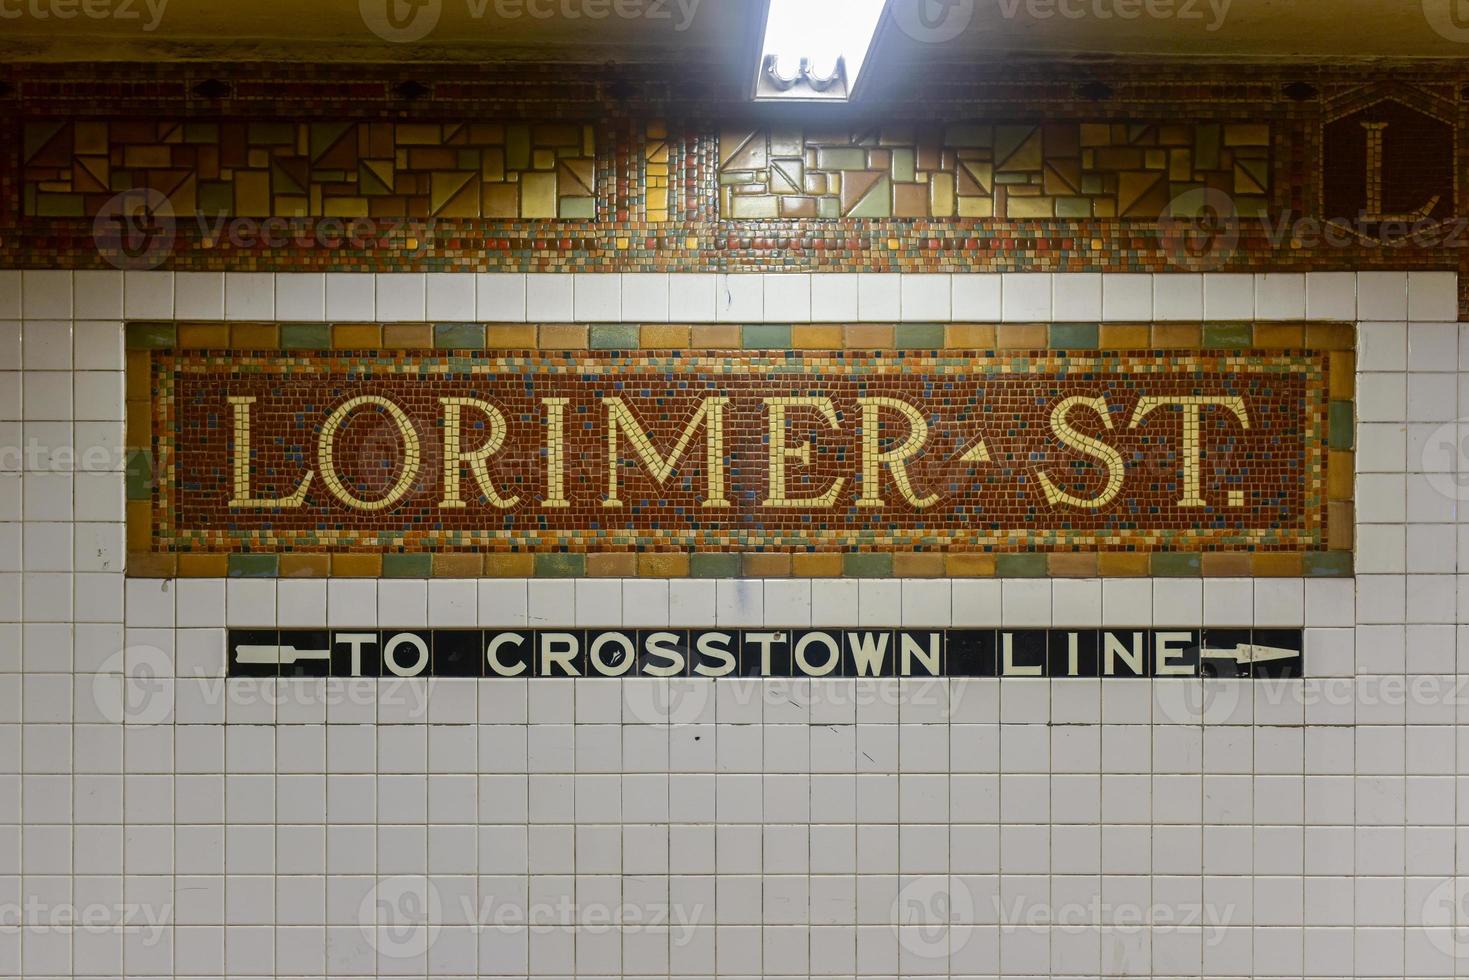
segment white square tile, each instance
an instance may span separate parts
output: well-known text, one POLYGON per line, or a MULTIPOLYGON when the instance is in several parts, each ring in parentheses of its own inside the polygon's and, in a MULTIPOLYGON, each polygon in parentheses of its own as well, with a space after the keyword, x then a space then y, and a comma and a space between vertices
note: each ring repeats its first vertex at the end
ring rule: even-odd
POLYGON ((1305 583, 1305 622, 1312 627, 1354 627, 1355 601, 1355 582, 1351 579, 1307 579, 1305 583))
POLYGON ((813 625, 811 580, 773 579, 764 582, 764 608, 766 624, 773 626, 798 627, 813 625))
POLYGON ((522 627, 528 625, 528 591, 526 579, 494 579, 478 581, 478 595, 477 604, 479 625, 495 627, 522 627))
POLYGON ((528 322, 543 323, 563 323, 574 319, 574 274, 558 274, 534 273, 526 275, 526 314, 528 322))
MULTIPOLYGON (((226 622, 226 579, 177 579, 176 619, 178 627, 220 627, 226 622)), ((322 625, 323 619, 312 625, 322 625)), ((317 580, 324 586, 326 580, 317 580)), ((324 608, 324 587, 322 604, 324 608)))
POLYGON ((1419 321, 1457 321, 1459 316, 1458 275, 1453 272, 1409 272, 1408 277, 1409 319, 1419 321))
POLYGON ((73 288, 71 272, 55 270, 25 270, 21 273, 22 283, 22 315, 27 318, 48 319, 70 319, 73 315, 73 288))
POLYGON ((181 319, 224 320, 224 273, 192 273, 180 272, 175 274, 175 315, 181 319))
POLYGON ((811 321, 811 275, 802 273, 766 274, 764 278, 764 319, 768 321, 798 323, 811 321))
POLYGON ((716 599, 715 581, 707 579, 676 579, 669 582, 669 611, 670 623, 692 628, 713 626, 715 621, 716 599))
POLYGON ((901 277, 897 274, 869 273, 858 273, 858 294, 859 320, 871 322, 897 322, 901 317, 901 277))
POLYGON ((901 624, 906 627, 948 627, 951 621, 951 589, 949 580, 901 579, 902 607, 901 624))
POLYGON ((1155 274, 1154 279, 1154 319, 1159 320, 1174 320, 1197 321, 1203 319, 1203 274, 1155 274))
POLYGON ((833 273, 822 273, 811 276, 811 291, 812 321, 817 322, 852 322, 859 320, 859 302, 858 279, 857 274, 833 273))
POLYGON ((669 275, 663 273, 623 274, 621 286, 622 305, 621 320, 629 323, 660 323, 669 321, 670 297, 669 275))
POLYGON ((22 314, 22 273, 18 270, 0 270, 0 319, 19 319, 22 314))
POLYGON ((528 603, 529 625, 534 626, 565 626, 568 616, 574 616, 575 604, 575 581, 567 579, 533 579, 528 581, 528 603))
POLYGON ((1263 274, 1256 277, 1256 318, 1263 320, 1283 320, 1300 319, 1305 317, 1305 274, 1283 273, 1279 274, 1263 274))
POLYGON ((649 579, 627 579, 623 581, 622 596, 623 606, 621 622, 626 626, 655 627, 670 625, 669 612, 669 586, 667 580, 649 579))
POLYGON ((1253 318, 1255 310, 1254 276, 1250 274, 1220 273, 1204 273, 1204 316, 1210 320, 1244 320, 1253 318))
POLYGON ((1003 279, 1000 273, 966 273, 952 275, 952 314, 955 319, 961 321, 995 322, 1000 320, 1003 310, 1003 279))
POLYGON ((386 322, 400 321, 421 322, 426 318, 426 275, 419 273, 381 273, 376 275, 374 284, 376 313, 377 319, 386 322))
POLYGON ((1057 322, 1089 322, 1100 321, 1102 314, 1102 275, 1098 273, 1055 273, 1053 277, 1053 314, 1057 322))
POLYGON ((1153 621, 1152 590, 1151 580, 1146 579, 1103 579, 1103 625, 1111 627, 1140 626, 1150 626, 1153 621))
POLYGON ((476 626, 478 621, 477 610, 477 582, 470 580, 448 579, 431 579, 428 584, 429 625, 436 628, 476 626))
POLYGON ((1357 320, 1357 278, 1355 273, 1345 272, 1306 273, 1306 315, 1309 319, 1348 322, 1357 320))
POLYGON ((1432 372, 1452 372, 1456 370, 1458 354, 1458 325, 1454 323, 1417 322, 1409 325, 1406 330, 1408 353, 1408 367, 1409 371, 1432 372))
POLYGON ((229 320, 271 320, 275 317, 274 276, 269 273, 227 273, 225 275, 225 317, 229 320))
POLYGON ((616 627, 622 625, 623 606, 622 581, 618 579, 606 579, 586 578, 575 580, 575 606, 574 617, 575 625, 583 627, 616 627))
POLYGON ((425 276, 426 284, 427 316, 430 321, 441 322, 471 322, 477 320, 476 275, 472 273, 432 273, 425 276))
POLYGON ((902 274, 900 286, 901 294, 901 319, 906 322, 938 322, 950 320, 951 315, 951 277, 946 274, 902 274))
POLYGON ((123 314, 123 272, 114 270, 84 270, 73 273, 74 302, 73 315, 78 318, 119 319, 123 314))
POLYGON ((105 372, 79 372, 74 375, 75 389, 74 414, 76 419, 86 421, 122 421, 124 414, 125 384, 123 371, 105 372))
POLYGON ((858 622, 860 613, 860 591, 858 581, 854 579, 815 579, 810 581, 811 610, 812 624, 833 625, 858 622))
POLYGON ((378 612, 378 622, 385 627, 423 627, 428 625, 427 579, 383 579, 378 582, 377 596, 378 612))
POLYGON ((29 320, 23 324, 21 362, 26 371, 43 370, 69 370, 72 366, 72 321, 51 321, 29 320))
POLYGON ((1363 322, 1358 325, 1359 372, 1401 372, 1407 368, 1407 324, 1403 322, 1363 322))
POLYGON ((328 616, 328 579, 299 579, 283 578, 277 582, 277 605, 279 625, 283 627, 319 627, 326 625, 328 616))
POLYGON ((720 626, 745 627, 762 625, 764 615, 764 589, 763 580, 732 579, 720 579, 715 582, 716 590, 715 624, 720 626))
POLYGON ((485 273, 476 275, 476 315, 479 320, 492 323, 496 322, 513 323, 525 322, 527 318, 527 290, 526 275, 519 273, 485 273))
POLYGON ((1050 320, 1052 308, 1052 279, 1050 273, 1002 273, 1002 319, 1006 322, 1037 322, 1050 320))
POLYGON ((1052 609, 1052 625, 1059 627, 1075 627, 1094 626, 1101 621, 1102 609, 1102 583, 1100 579, 1056 579, 1053 584, 1052 609))
POLYGON ((1162 625, 1172 625, 1184 627, 1205 623, 1203 595, 1204 591, 1203 579, 1180 578, 1176 579, 1161 578, 1154 580, 1153 605, 1158 622, 1162 625))
POLYGON ((1408 319, 1408 274, 1404 272, 1364 272, 1358 274, 1358 319, 1370 321, 1401 321, 1408 319))
POLYGON ((757 323, 764 319, 764 278, 762 274, 717 274, 715 288, 715 317, 718 322, 757 323))
POLYGON ((1001 626, 1025 626, 1050 627, 1052 620, 1052 583, 1050 579, 1006 579, 1001 581, 1002 609, 1001 607, 1001 626))
POLYGON ((1153 286, 1151 274, 1103 274, 1103 319, 1110 322, 1125 321, 1147 322, 1153 318, 1153 286))
MULTIPOLYGON (((277 622, 276 597, 276 581, 267 579, 229 579, 226 584, 226 625, 236 627, 274 627, 277 622)), ((345 583, 359 584, 351 580, 338 580, 345 583)), ((352 625, 366 625, 360 621, 352 625)))
POLYGON ((124 316, 131 318, 171 318, 174 314, 174 273, 163 271, 126 271, 124 275, 124 316))
POLYGON ((122 324, 116 320, 78 320, 72 328, 73 363, 78 370, 122 370, 123 362, 122 324))
POLYGON ((715 321, 715 297, 717 276, 713 274, 670 274, 669 279, 669 321, 676 323, 706 323, 715 321))
POLYGON ((277 274, 275 279, 276 303, 275 315, 278 319, 307 322, 320 322, 326 318, 326 279, 323 273, 294 273, 290 274, 277 274))
POLYGON ((578 321, 616 322, 621 319, 621 276, 617 274, 597 273, 573 273, 574 317, 578 321))

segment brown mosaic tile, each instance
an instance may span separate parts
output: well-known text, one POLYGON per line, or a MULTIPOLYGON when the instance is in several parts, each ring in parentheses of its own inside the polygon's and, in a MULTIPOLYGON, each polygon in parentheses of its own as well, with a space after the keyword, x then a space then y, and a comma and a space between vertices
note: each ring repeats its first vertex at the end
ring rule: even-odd
POLYGON ((534 555, 526 554, 489 554, 484 556, 485 576, 495 578, 526 578, 533 577, 535 573, 534 555))
POLYGON ((1356 366, 1356 352, 1345 350, 1334 350, 1329 353, 1329 395, 1332 400, 1346 401, 1355 400, 1356 366))
POLYGON ((998 350, 1042 350, 1048 346, 1048 327, 1043 324, 1000 324, 996 330, 996 345, 998 350))
POLYGON ((1048 572, 1052 577, 1069 578, 1094 578, 1100 575, 1099 555, 1078 553, 1053 553, 1048 556, 1048 572))
POLYGON ((785 578, 792 576, 792 556, 784 554, 762 553, 750 553, 742 556, 741 575, 750 578, 785 578))
POLYGON ((1151 343, 1156 347, 1166 349, 1189 350, 1199 350, 1202 345, 1202 327, 1197 324, 1183 324, 1160 323, 1151 325, 1151 343))
POLYGON ((844 345, 847 349, 858 350, 892 349, 895 345, 895 329, 893 325, 871 324, 850 324, 843 327, 844 345))
POLYGON ((638 558, 638 574, 643 577, 658 578, 675 578, 688 577, 690 570, 690 562, 688 554, 640 554, 638 558))
POLYGON ((1355 473, 1355 454, 1350 452, 1332 451, 1328 453, 1326 490, 1329 501, 1348 501, 1354 499, 1355 473))
POLYGON ((340 553, 331 555, 331 572, 333 576, 342 577, 373 578, 380 577, 382 572, 382 556, 377 554, 353 554, 340 553))
POLYGON ((585 325, 542 325, 539 330, 539 348, 546 351, 571 350, 584 350, 588 348, 589 328, 585 325))
POLYGON ((798 553, 791 556, 791 574, 798 578, 820 578, 839 577, 843 574, 844 564, 843 555, 828 553, 798 553))
POLYGON ((1145 577, 1151 574, 1150 554, 1144 553, 1122 553, 1104 552, 1098 556, 1098 571, 1101 577, 1145 577))
POLYGON ((634 553, 588 554, 586 568, 588 577, 632 577, 637 575, 638 556, 634 553))
MULTIPOLYGON (((225 578, 228 573, 228 556, 223 554, 197 555, 183 554, 177 556, 177 576, 187 578, 225 578)), ((148 558, 163 557, 167 556, 149 555, 148 558)), ((133 575, 139 574, 134 570, 133 575)))
POLYGON ((332 556, 325 554, 282 554, 279 559, 279 575, 283 578, 324 578, 330 576, 332 569, 332 556))
POLYGON ((1349 501, 1335 501, 1328 504, 1328 549, 1335 551, 1350 551, 1354 550, 1355 512, 1355 504, 1349 501))
MULTIPOLYGON (((381 346, 389 348, 404 346, 402 333, 398 333, 390 340, 385 338, 383 328, 376 324, 334 324, 331 329, 332 348, 342 350, 365 349, 375 349, 381 346)), ((401 328, 410 330, 415 328, 401 328)), ((390 326, 389 330, 396 329, 390 326)))
POLYGON ((477 578, 484 574, 484 557, 477 554, 461 554, 443 553, 432 555, 431 570, 433 577, 448 578, 477 578))
POLYGON ((996 329, 994 325, 969 324, 946 324, 945 329, 945 347, 949 349, 970 349, 985 350, 994 349, 996 345, 996 329))
POLYGON ((937 578, 945 575, 945 555, 937 553, 900 553, 893 556, 893 576, 903 578, 937 578))
POLYGON ((178 325, 178 343, 181 348, 190 349, 223 349, 230 346, 230 327, 226 324, 200 324, 189 323, 178 325))
POLYGON ((640 330, 641 345, 645 349, 689 349, 691 341, 691 327, 686 325, 643 325, 640 330))
POLYGON ((1201 559, 1201 568, 1203 577, 1250 577, 1253 573, 1251 556, 1246 554, 1214 553, 1205 553, 1201 559))
POLYGON ((837 349, 843 347, 843 326, 835 324, 812 324, 810 325, 797 325, 792 328, 792 347, 799 350, 837 349))
POLYGON ((239 349, 275 349, 279 347, 279 328, 277 324, 237 323, 230 325, 230 346, 239 349))
POLYGON ((1256 323, 1254 329, 1254 342, 1256 347, 1266 349, 1298 349, 1304 346, 1305 325, 1286 323, 1256 323))
POLYGON ((434 348, 434 332, 431 324, 419 323, 415 324, 389 324, 381 326, 384 347, 389 349, 410 350, 426 350, 434 348))
POLYGON ((1304 344, 1313 349, 1336 351, 1350 351, 1356 348, 1356 330, 1354 325, 1343 323, 1307 323, 1304 344))
POLYGON ((1253 574, 1258 577, 1299 577, 1303 576, 1304 562, 1303 556, 1298 553, 1256 553, 1251 556, 1253 574))
POLYGON ((146 578, 172 578, 178 575, 177 555, 146 552, 130 552, 127 557, 127 571, 130 576, 146 578))
POLYGON ((742 346, 741 328, 737 325, 727 324, 697 324, 692 327, 691 346, 696 349, 725 349, 738 348, 742 346))
POLYGON ((537 348, 537 329, 535 325, 503 324, 491 324, 486 327, 486 349, 499 350, 532 349, 537 348))
POLYGON ((952 553, 945 556, 945 571, 948 576, 957 578, 994 577, 997 573, 997 556, 990 554, 958 554, 952 553))
MULTIPOLYGON (((1105 350, 1143 349, 1152 346, 1149 326, 1145 324, 1101 324, 1099 328, 1099 346, 1105 350)), ((1175 344, 1166 342, 1156 346, 1168 348, 1191 349, 1189 344, 1175 344)))

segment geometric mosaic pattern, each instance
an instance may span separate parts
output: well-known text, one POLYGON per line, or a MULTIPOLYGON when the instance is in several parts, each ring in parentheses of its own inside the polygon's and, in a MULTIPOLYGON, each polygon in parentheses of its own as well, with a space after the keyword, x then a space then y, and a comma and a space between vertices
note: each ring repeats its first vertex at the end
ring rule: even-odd
POLYGON ((1173 123, 1005 123, 971 122, 929 128, 889 127, 839 131, 731 128, 720 132, 720 216, 726 219, 791 218, 1159 218, 1174 197, 1194 189, 1213 189, 1232 196, 1240 215, 1264 214, 1270 191, 1270 128, 1269 124, 1173 123))
POLYGON ((207 214, 246 217, 426 217, 590 220, 596 217, 594 127, 566 122, 526 123, 350 122, 77 121, 27 121, 23 137, 23 211, 27 217, 93 217, 119 191, 148 188, 167 196, 175 215, 207 214))
POLYGON ((710 348, 698 328, 626 325, 201 324, 133 323, 128 329, 129 569, 135 576, 185 574, 184 568, 237 569, 412 567, 420 574, 600 574, 694 574, 715 567, 790 574, 1091 574, 1123 567, 1154 574, 1351 574, 1353 435, 1351 328, 1318 325, 944 325, 744 327, 745 347, 710 348))

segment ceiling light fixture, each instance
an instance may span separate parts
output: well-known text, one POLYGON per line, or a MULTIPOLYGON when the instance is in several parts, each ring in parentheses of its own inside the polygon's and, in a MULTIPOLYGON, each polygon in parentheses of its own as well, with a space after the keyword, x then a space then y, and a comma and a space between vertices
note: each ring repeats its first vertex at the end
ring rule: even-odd
POLYGON ((844 102, 854 98, 890 0, 767 0, 753 96, 756 101, 844 102))

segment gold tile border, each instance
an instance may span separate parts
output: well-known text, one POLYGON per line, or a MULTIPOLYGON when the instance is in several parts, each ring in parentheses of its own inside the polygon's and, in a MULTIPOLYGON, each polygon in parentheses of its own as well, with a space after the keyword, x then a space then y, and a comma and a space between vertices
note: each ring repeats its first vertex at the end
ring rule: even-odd
MULTIPOLYGON (((878 553, 734 553, 719 555, 614 552, 558 556, 572 561, 541 561, 531 553, 435 553, 429 558, 429 575, 444 578, 527 578, 552 576, 641 578, 727 577, 770 578, 890 577, 895 578, 990 578, 1013 575, 1053 578, 1134 577, 1348 577, 1353 575, 1355 452, 1333 449, 1328 452, 1329 551, 1307 554, 1296 552, 1213 552, 1193 556, 1164 552, 878 553), (1153 568, 1155 555, 1171 556, 1166 572, 1153 568)), ((329 349, 441 350, 445 349, 566 351, 598 348, 601 326, 583 323, 323 323, 135 321, 127 323, 125 445, 129 455, 152 452, 151 349, 303 350, 292 335, 323 339, 329 349)), ((1243 323, 1104 323, 1058 324, 1097 337, 1092 346, 1055 345, 1070 352, 1229 349, 1272 351, 1305 349, 1329 352, 1328 400, 1351 403, 1355 394, 1355 325, 1312 321, 1243 323), (1248 327, 1249 344, 1213 345, 1211 335, 1233 338, 1248 327)), ((127 576, 147 578, 198 577, 382 577, 383 553, 164 554, 150 551, 152 513, 149 501, 129 499, 126 506, 127 576)), ((936 328, 945 343, 941 350, 992 352, 1051 349, 1056 323, 804 324, 786 325, 790 350, 841 349, 888 351, 917 348, 900 344, 907 331, 936 328)), ((769 344, 747 346, 742 324, 605 324, 613 341, 636 337, 638 346, 617 345, 628 350, 769 349, 769 344)))

